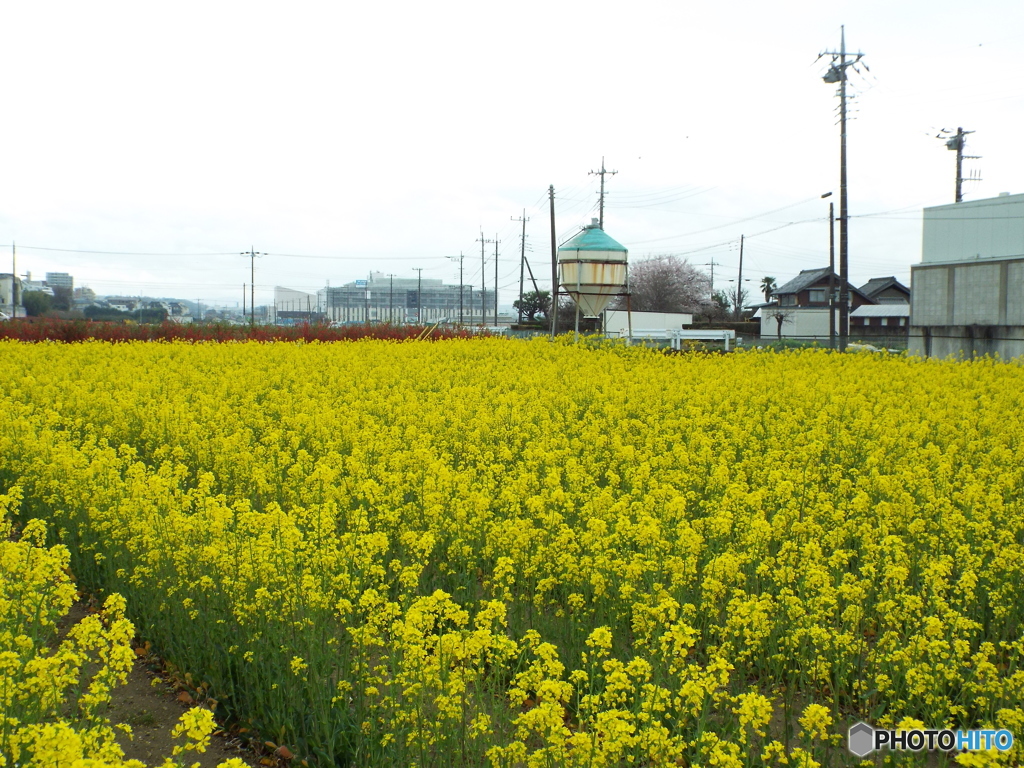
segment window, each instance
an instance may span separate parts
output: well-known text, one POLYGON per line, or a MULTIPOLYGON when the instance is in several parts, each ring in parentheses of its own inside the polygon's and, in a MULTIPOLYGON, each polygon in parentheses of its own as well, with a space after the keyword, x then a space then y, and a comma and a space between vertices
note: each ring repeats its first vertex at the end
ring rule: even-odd
POLYGON ((794 306, 796 303, 796 299, 794 294, 786 294, 779 297, 780 305, 783 306, 794 306))
POLYGON ((826 291, 823 289, 811 289, 809 292, 809 303, 825 303, 826 297, 826 291))

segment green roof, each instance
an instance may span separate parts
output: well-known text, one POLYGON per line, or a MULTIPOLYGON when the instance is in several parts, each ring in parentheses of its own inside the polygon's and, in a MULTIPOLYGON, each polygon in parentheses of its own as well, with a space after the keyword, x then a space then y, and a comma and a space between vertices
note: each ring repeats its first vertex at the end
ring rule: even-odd
POLYGON ((625 247, 610 237, 600 228, 596 226, 588 226, 566 243, 559 247, 558 251, 615 251, 628 252, 625 247))

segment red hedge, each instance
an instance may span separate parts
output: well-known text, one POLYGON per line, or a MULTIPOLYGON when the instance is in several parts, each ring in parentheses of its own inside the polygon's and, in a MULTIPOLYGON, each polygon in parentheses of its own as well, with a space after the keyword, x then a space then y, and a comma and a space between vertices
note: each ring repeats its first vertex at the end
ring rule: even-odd
MULTIPOLYGON (((400 326, 384 324, 352 324, 334 327, 323 324, 305 324, 290 326, 258 325, 232 325, 221 323, 207 323, 183 325, 168 321, 158 324, 127 324, 114 322, 44 318, 26 318, 0 322, 0 338, 31 342, 53 341, 64 342, 81 342, 89 339, 114 342, 129 341, 163 341, 178 340, 212 342, 220 342, 254 340, 262 342, 283 341, 347 341, 368 338, 404 341, 417 339, 427 326, 400 326)), ((431 331, 427 338, 432 339, 468 338, 474 336, 468 330, 439 326, 431 331)))

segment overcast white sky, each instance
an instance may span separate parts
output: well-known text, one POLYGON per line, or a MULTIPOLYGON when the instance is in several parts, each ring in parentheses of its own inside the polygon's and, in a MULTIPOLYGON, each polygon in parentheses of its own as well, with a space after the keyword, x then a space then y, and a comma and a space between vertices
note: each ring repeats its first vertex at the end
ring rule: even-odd
POLYGON ((630 258, 677 253, 700 265, 714 260, 717 287, 736 276, 739 235, 746 234, 745 277, 788 279, 803 269, 827 265, 827 203, 819 195, 840 188, 836 87, 821 82, 828 62, 817 53, 837 48, 844 23, 848 49, 863 51, 870 71, 852 75, 853 109, 849 132, 850 268, 854 283, 892 274, 908 282, 910 265, 920 260, 921 207, 954 201, 954 154, 933 136, 942 128, 975 130, 967 145, 984 180, 965 186, 965 200, 1024 192, 1024 4, 1018 0, 904 0, 733 2, 562 0, 495 2, 46 2, 4 3, 0 90, 0 271, 10 271, 10 243, 17 242, 19 272, 65 271, 100 293, 141 294, 238 303, 251 266, 238 253, 251 247, 268 255, 256 261, 256 304, 270 302, 275 284, 307 291, 364 277, 371 270, 456 281, 459 252, 466 254, 466 282, 480 286, 480 233, 500 240, 499 285, 504 306, 518 290, 519 216, 526 209, 528 253, 538 277, 551 275, 547 187, 556 189, 556 227, 561 241, 597 213, 597 177, 602 155, 608 169, 605 230, 630 249, 630 258))

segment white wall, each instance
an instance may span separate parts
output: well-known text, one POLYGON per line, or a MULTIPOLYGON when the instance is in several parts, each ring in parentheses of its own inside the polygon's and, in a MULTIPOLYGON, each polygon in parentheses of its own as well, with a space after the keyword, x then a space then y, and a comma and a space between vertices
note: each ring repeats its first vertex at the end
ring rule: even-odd
POLYGON ((300 312, 317 311, 318 305, 318 295, 295 290, 280 286, 275 286, 274 299, 277 311, 295 311, 300 312))
MULTIPOLYGON (((782 308, 782 312, 788 315, 781 328, 781 338, 820 339, 828 340, 829 336, 828 308, 782 308)), ((761 308, 761 339, 778 338, 779 328, 777 320, 772 315, 777 311, 773 307, 766 316, 765 308, 761 308)), ((837 334, 839 326, 839 312, 836 308, 835 313, 837 334)))
POLYGON ((928 263, 1024 255, 1024 194, 1020 194, 934 207, 924 209, 922 263, 928 263))
POLYGON ((630 314, 633 329, 661 330, 676 329, 693 324, 693 314, 677 313, 633 312, 629 313, 619 310, 605 310, 604 315, 604 330, 607 335, 618 336, 624 336, 628 333, 630 314))

